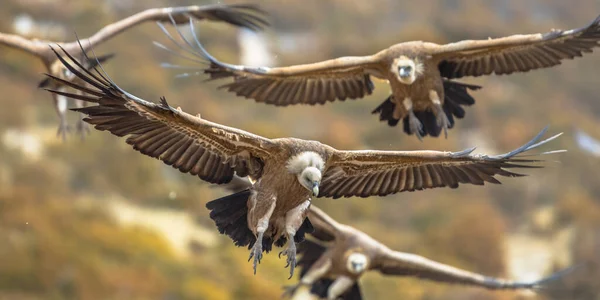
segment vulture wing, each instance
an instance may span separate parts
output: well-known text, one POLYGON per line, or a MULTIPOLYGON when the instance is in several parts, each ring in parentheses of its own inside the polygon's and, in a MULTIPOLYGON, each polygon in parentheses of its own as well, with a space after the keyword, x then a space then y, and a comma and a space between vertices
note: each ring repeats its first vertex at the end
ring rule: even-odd
MULTIPOLYGON (((92 47, 113 37, 122 32, 147 21, 155 21, 161 23, 173 22, 178 25, 187 23, 188 19, 205 20, 225 22, 235 26, 247 28, 254 31, 260 30, 264 27, 269 25, 265 18, 266 13, 257 6, 248 4, 244 4, 193 6, 160 8, 149 9, 138 13, 104 27, 89 38, 80 40, 85 51, 92 47)), ((68 52, 73 53, 79 49, 78 40, 70 43, 61 44, 68 52)))
POLYGON ((86 95, 81 95, 50 90, 54 93, 96 104, 95 106, 73 109, 87 115, 86 122, 92 124, 97 130, 106 130, 117 136, 128 136, 126 142, 142 153, 161 160, 185 173, 189 173, 211 183, 227 183, 233 178, 234 172, 241 176, 260 177, 264 159, 269 158, 269 150, 275 147, 276 143, 269 139, 240 130, 207 121, 169 106, 164 98, 157 104, 146 101, 124 91, 99 71, 95 74, 87 70, 63 49, 64 52, 76 66, 72 65, 55 52, 62 63, 78 78, 90 84, 91 88, 48 75, 63 84, 81 91, 86 95))
MULTIPOLYGON (((486 182, 500 184, 495 175, 510 177, 525 176, 506 170, 516 168, 542 168, 533 164, 540 160, 525 159, 523 153, 547 143, 560 135, 558 134, 540 142, 538 142, 547 129, 547 126, 539 134, 526 144, 508 153, 493 156, 472 154, 475 148, 471 148, 458 152, 422 151, 345 151, 333 150, 320 186, 320 197, 331 197, 335 198, 356 196, 367 197, 374 195, 382 196, 400 192, 442 187, 457 188, 460 183, 482 185, 486 182)), ((543 154, 563 152, 562 150, 540 153, 543 154)))
MULTIPOLYGON (((193 57, 185 56, 175 52, 163 45, 155 42, 157 46, 184 58, 202 64, 208 64, 208 67, 197 67, 204 73, 209 75, 211 79, 233 78, 233 82, 220 86, 240 96, 261 102, 278 106, 285 106, 297 104, 323 104, 330 101, 361 98, 372 93, 374 86, 370 79, 369 70, 376 69, 378 65, 378 56, 344 57, 317 63, 275 68, 242 66, 220 62, 206 51, 199 41, 194 31, 194 27, 190 24, 194 37, 194 43, 188 40, 179 32, 183 43, 177 41, 163 26, 159 24, 165 33, 175 45, 193 57)), ((194 69, 191 67, 162 64, 166 67, 194 69)), ((180 74, 185 77, 191 74, 180 74)))
POLYGON ((456 268, 445 264, 439 263, 418 255, 394 251, 387 248, 383 248, 374 262, 374 268, 386 275, 407 276, 411 276, 439 282, 477 286, 489 289, 534 289, 539 288, 552 281, 558 280, 568 273, 574 270, 577 266, 560 271, 538 281, 526 282, 521 282, 486 276, 456 268))
POLYGON ((510 74, 514 72, 526 72, 530 70, 555 66, 560 64, 562 60, 579 57, 586 53, 592 52, 600 40, 600 15, 592 23, 585 27, 571 30, 554 30, 544 34, 513 35, 507 37, 485 40, 467 40, 435 47, 432 54, 440 61, 439 68, 442 76, 450 79, 466 76, 477 76, 494 74, 510 74))

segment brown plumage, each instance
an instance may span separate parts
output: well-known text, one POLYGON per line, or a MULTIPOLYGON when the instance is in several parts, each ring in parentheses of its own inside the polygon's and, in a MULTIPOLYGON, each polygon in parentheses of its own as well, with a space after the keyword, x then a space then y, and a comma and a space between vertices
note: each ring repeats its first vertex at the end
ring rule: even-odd
MULTIPOLYGON (((17 49, 33 55, 41 59, 49 73, 58 77, 64 77, 64 69, 62 65, 48 46, 58 44, 75 56, 82 56, 82 51, 86 51, 139 24, 150 21, 165 23, 186 24, 190 18, 201 20, 222 21, 237 26, 244 27, 254 30, 259 30, 269 24, 264 18, 264 12, 254 5, 237 4, 235 5, 216 5, 158 8, 150 9, 143 11, 111 24, 107 25, 91 36, 81 40, 81 48, 77 41, 69 42, 58 42, 35 39, 29 39, 16 35, 4 33, 0 33, 0 45, 17 49)), ((60 119, 60 124, 57 134, 66 139, 67 126, 64 101, 53 94, 55 108, 60 119)), ((77 126, 79 134, 85 134, 85 129, 80 122, 77 126)), ((41 82, 40 86, 45 87, 46 82, 41 82)), ((84 62, 85 66, 89 62, 84 62)))
POLYGON ((287 293, 292 296, 298 288, 303 285, 310 287, 310 292, 322 298, 331 299, 358 300, 362 299, 359 280, 367 271, 378 271, 384 275, 397 276, 407 276, 447 283, 481 287, 492 290, 507 289, 515 290, 520 289, 537 289, 565 275, 568 271, 572 271, 575 267, 560 271, 538 281, 526 282, 521 282, 486 276, 463 270, 425 258, 421 256, 392 250, 368 235, 350 226, 338 223, 325 213, 313 205, 310 209, 308 216, 314 227, 313 239, 307 239, 298 245, 298 254, 301 255, 297 265, 301 268, 301 278, 299 284, 289 288, 287 293))
POLYGON ((163 97, 158 105, 141 99, 121 89, 100 71, 94 73, 83 68, 63 49, 69 60, 56 55, 70 71, 91 86, 91 88, 50 75, 55 80, 86 94, 82 95, 52 90, 56 94, 97 104, 89 107, 73 109, 88 116, 84 120, 99 130, 106 130, 117 136, 128 136, 126 142, 145 155, 157 158, 185 173, 196 175, 206 181, 217 184, 230 182, 235 174, 243 177, 247 176, 255 182, 252 188, 208 203, 212 218, 221 232, 230 236, 237 245, 252 247, 251 257, 255 257, 255 270, 264 250, 270 250, 272 242, 281 247, 288 239, 288 246, 285 252, 292 272, 295 265, 295 242, 301 241, 304 233, 311 231, 311 225, 305 219, 312 196, 337 198, 357 196, 364 197, 440 187, 458 187, 459 183, 481 185, 486 182, 500 183, 494 176, 523 176, 508 170, 515 168, 536 168, 538 160, 522 157, 522 153, 544 144, 558 136, 538 142, 546 129, 525 145, 506 154, 493 156, 471 154, 474 148, 459 152, 421 151, 341 151, 319 142, 290 138, 269 139, 241 130, 214 123, 170 107, 163 97))
POLYGON ((488 40, 468 40, 442 45, 419 41, 399 43, 370 56, 342 57, 316 63, 273 68, 236 65, 220 62, 206 51, 195 37, 195 47, 188 41, 179 47, 189 46, 188 53, 194 53, 192 59, 210 66, 198 68, 212 79, 234 78, 232 82, 220 87, 241 96, 263 103, 279 106, 299 104, 323 104, 330 101, 362 98, 372 93, 374 87, 371 76, 387 80, 392 90, 390 97, 379 107, 372 112, 393 127, 403 119, 404 131, 410 134, 415 133, 419 139, 424 135, 438 136, 442 129, 447 137, 447 130, 453 126, 453 117, 461 118, 465 114, 462 105, 471 105, 475 101, 467 92, 480 87, 461 84, 449 80, 466 76, 499 75, 550 67, 560 64, 562 60, 571 59, 592 51, 600 40, 600 16, 589 25, 579 29, 563 31, 556 30, 543 34, 516 35, 488 40))

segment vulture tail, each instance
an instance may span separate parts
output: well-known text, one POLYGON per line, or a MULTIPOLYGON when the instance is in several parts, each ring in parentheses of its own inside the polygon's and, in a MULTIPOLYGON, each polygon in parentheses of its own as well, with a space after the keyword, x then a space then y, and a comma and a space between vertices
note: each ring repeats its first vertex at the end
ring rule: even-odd
MULTIPOLYGON (((241 247, 247 246, 250 250, 256 241, 256 237, 253 232, 249 229, 247 220, 248 210, 247 203, 253 191, 249 188, 239 192, 207 202, 206 206, 210 211, 210 217, 215 223, 220 233, 229 236, 233 241, 236 246, 241 247)), ((295 240, 296 243, 303 241, 306 233, 310 233, 314 230, 307 217, 296 233, 295 240)), ((270 252, 274 241, 274 237, 265 235, 263 238, 263 251, 270 252)), ((287 239, 284 237, 280 237, 275 244, 280 247, 286 244, 287 239)))
MULTIPOLYGON (((449 121, 449 128, 453 128, 455 121, 455 117, 461 119, 464 117, 465 113, 463 106, 469 106, 475 104, 475 99, 467 92, 470 90, 479 90, 481 86, 466 84, 461 83, 444 79, 443 85, 445 97, 443 105, 443 109, 449 121)), ((425 136, 429 135, 435 137, 439 136, 441 129, 437 124, 435 116, 432 111, 415 111, 415 115, 423 125, 423 130, 420 135, 425 136)), ((372 111, 372 114, 379 114, 380 121, 387 121, 389 126, 396 126, 400 120, 393 118, 393 112, 396 104, 392 100, 392 96, 389 96, 385 101, 372 111)), ((414 133, 410 131, 408 117, 402 119, 404 132, 410 135, 414 133)))
POLYGON ((252 231, 248 228, 247 219, 247 202, 250 197, 252 192, 251 189, 246 189, 239 192, 211 201, 206 204, 206 208, 210 210, 210 217, 215 223, 220 233, 228 236, 233 240, 235 245, 241 247, 251 244, 253 245, 256 239, 252 231))
MULTIPOLYGON (((298 262, 298 266, 301 270, 301 277, 303 277, 314 264, 323 254, 326 250, 325 247, 311 240, 306 240, 298 246, 298 253, 301 257, 298 262)), ((321 298, 327 298, 329 287, 333 284, 334 280, 323 278, 316 281, 312 284, 310 292, 315 295, 319 296, 321 298)), ((347 300, 363 300, 359 284, 357 282, 338 299, 347 300)))

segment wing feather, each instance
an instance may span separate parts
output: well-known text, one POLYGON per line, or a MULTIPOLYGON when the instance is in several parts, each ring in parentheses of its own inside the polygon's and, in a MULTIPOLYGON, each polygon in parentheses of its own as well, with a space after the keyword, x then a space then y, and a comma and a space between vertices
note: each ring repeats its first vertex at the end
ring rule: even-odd
MULTIPOLYGON (((225 22, 235 26, 247 28, 254 31, 259 31, 270 24, 266 19, 266 12, 256 5, 244 4, 225 5, 219 4, 218 5, 190 6, 157 8, 148 9, 108 25, 104 27, 88 38, 80 40, 85 51, 133 27, 145 22, 152 21, 163 23, 173 22, 178 25, 186 24, 190 18, 197 20, 208 20, 212 21, 225 22)), ((69 53, 75 53, 79 48, 78 41, 61 44, 69 53)))
MULTIPOLYGON (((327 168, 320 186, 320 197, 368 197, 374 195, 382 196, 405 191, 411 191, 443 187, 457 188, 459 184, 483 185, 487 183, 500 184, 496 176, 513 177, 525 176, 508 170, 520 168, 542 168, 537 163, 542 161, 536 159, 524 158, 523 153, 543 145, 559 136, 558 134, 547 139, 539 141, 547 130, 547 126, 528 143, 510 152, 500 155, 493 156, 472 154, 473 148, 458 152, 420 151, 344 151, 334 150, 331 158, 327 163, 327 168)), ((540 155, 564 152, 562 150, 541 153, 540 155)))
MULTIPOLYGON (((98 104, 94 106, 72 109, 87 115, 84 121, 93 125, 97 130, 106 130, 118 136, 127 136, 126 142, 136 150, 148 156, 156 158, 178 169, 182 172, 198 176, 202 179, 212 183, 228 183, 236 172, 241 176, 252 175, 253 179, 260 177, 264 159, 269 157, 269 150, 276 146, 276 142, 247 132, 210 122, 173 108, 162 98, 159 104, 152 103, 136 97, 123 90, 99 72, 97 76, 80 66, 73 66, 55 51, 58 58, 74 75, 96 88, 92 94, 84 95, 74 94, 50 90, 53 93, 98 104)), ((88 89, 77 83, 66 81, 48 74, 51 79, 79 90, 88 89)), ((72 59, 69 53, 62 49, 67 56, 72 59)), ((80 63, 72 60, 75 65, 80 63)))
MULTIPOLYGON (((196 47, 181 34, 178 34, 183 42, 179 42, 162 26, 163 31, 176 46, 193 57, 184 56, 188 59, 209 67, 198 67, 199 71, 209 75, 210 80, 232 78, 233 82, 225 84, 219 87, 240 96, 260 102, 280 106, 300 104, 323 104, 330 101, 362 98, 372 93, 374 86, 370 78, 370 71, 379 68, 379 55, 356 57, 343 57, 316 63, 277 68, 257 67, 230 64, 219 61, 205 50, 196 35, 194 28, 190 21, 190 25, 196 47)), ((155 42, 157 46, 168 51, 174 52, 167 47, 155 42)), ((163 63, 163 67, 182 67, 163 63)), ((192 74, 186 73, 180 75, 187 76, 192 74)), ((187 66, 184 68, 193 69, 187 66)))
POLYGON ((526 72, 534 69, 552 67, 560 64, 562 60, 583 56, 583 54, 592 52, 600 40, 600 15, 592 23, 585 27, 571 30, 554 30, 544 34, 515 35, 501 38, 484 40, 467 40, 435 47, 433 53, 440 60, 439 69, 442 76, 450 79, 466 76, 477 76, 494 74, 510 74, 514 72, 526 72))
POLYGON ((499 289, 533 289, 543 287, 552 281, 560 279, 574 270, 578 267, 577 265, 554 273, 547 277, 536 281, 526 282, 522 282, 487 276, 453 267, 445 264, 434 261, 418 255, 394 251, 386 247, 382 247, 374 261, 374 268, 385 275, 406 276, 410 276, 440 282, 481 287, 494 290, 499 289))

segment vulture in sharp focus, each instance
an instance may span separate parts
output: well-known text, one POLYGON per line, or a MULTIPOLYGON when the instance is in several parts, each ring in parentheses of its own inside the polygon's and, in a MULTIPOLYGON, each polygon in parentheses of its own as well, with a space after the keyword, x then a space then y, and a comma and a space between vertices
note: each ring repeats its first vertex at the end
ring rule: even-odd
POLYGON ((48 75, 54 80, 81 91, 85 95, 49 90, 54 93, 96 104, 88 107, 72 109, 86 115, 85 121, 99 130, 106 130, 117 136, 128 136, 126 142, 139 152, 158 159, 182 172, 196 175, 207 182, 220 184, 230 182, 235 174, 242 177, 248 176, 254 183, 252 188, 206 203, 220 232, 228 235, 239 246, 247 246, 252 249, 249 257, 254 257, 254 270, 262 257, 262 252, 271 250, 272 244, 283 246, 288 240, 288 247, 282 252, 286 257, 292 275, 296 262, 296 245, 312 227, 306 216, 312 197, 365 197, 441 187, 457 188, 461 184, 501 183, 494 176, 516 177, 522 175, 513 172, 512 168, 536 168, 539 161, 523 153, 551 141, 559 135, 540 141, 545 129, 526 144, 506 154, 492 156, 472 154, 474 148, 458 152, 424 151, 342 151, 319 142, 292 138, 269 139, 238 129, 214 123, 170 107, 164 96, 158 104, 141 99, 121 89, 104 74, 96 69, 92 72, 84 69, 63 49, 67 59, 56 53, 61 62, 74 74, 92 87, 89 87, 48 75))
MULTIPOLYGON (((179 43, 165 31, 172 41, 193 55, 190 59, 203 64, 199 69, 213 79, 233 78, 233 81, 220 87, 241 96, 263 103, 279 106, 299 104, 323 104, 330 101, 362 98, 372 93, 374 87, 371 76, 388 81, 392 91, 391 95, 372 112, 393 127, 402 120, 404 131, 409 134, 416 134, 419 139, 425 135, 438 136, 442 130, 447 138, 447 129, 454 127, 454 118, 463 118, 465 113, 463 106, 475 104, 468 92, 481 87, 461 83, 451 80, 466 76, 499 75, 550 67, 560 64, 562 60, 571 59, 592 51, 600 40, 600 16, 587 26, 572 30, 555 30, 542 34, 514 35, 500 38, 483 40, 467 40, 443 45, 420 41, 399 43, 370 56, 341 57, 316 63, 273 68, 236 65, 220 62, 206 51, 195 36, 195 42, 179 43)), ((180 67, 164 63, 164 67, 180 67)))
MULTIPOLYGON (((247 28, 253 30, 259 30, 269 24, 264 18, 265 13, 255 5, 236 4, 232 5, 215 5, 157 8, 146 10, 111 24, 107 25, 91 36, 81 40, 81 48, 77 41, 63 43, 34 39, 30 40, 17 35, 0 33, 0 45, 18 49, 38 57, 45 65, 47 72, 57 77, 64 77, 65 69, 48 46, 50 44, 57 44, 76 56, 80 55, 92 47, 107 41, 113 37, 135 26, 148 21, 154 21, 166 23, 185 24, 189 18, 226 22, 233 25, 247 28)), ((60 119, 60 124, 57 134, 65 140, 67 131, 66 112, 66 103, 55 94, 53 94, 54 105, 60 119)), ((82 123, 77 125, 79 133, 83 135, 86 131, 82 123)), ((48 82, 44 81, 38 85, 45 88, 48 82)), ((83 65, 92 64, 96 62, 84 62, 83 65)))

